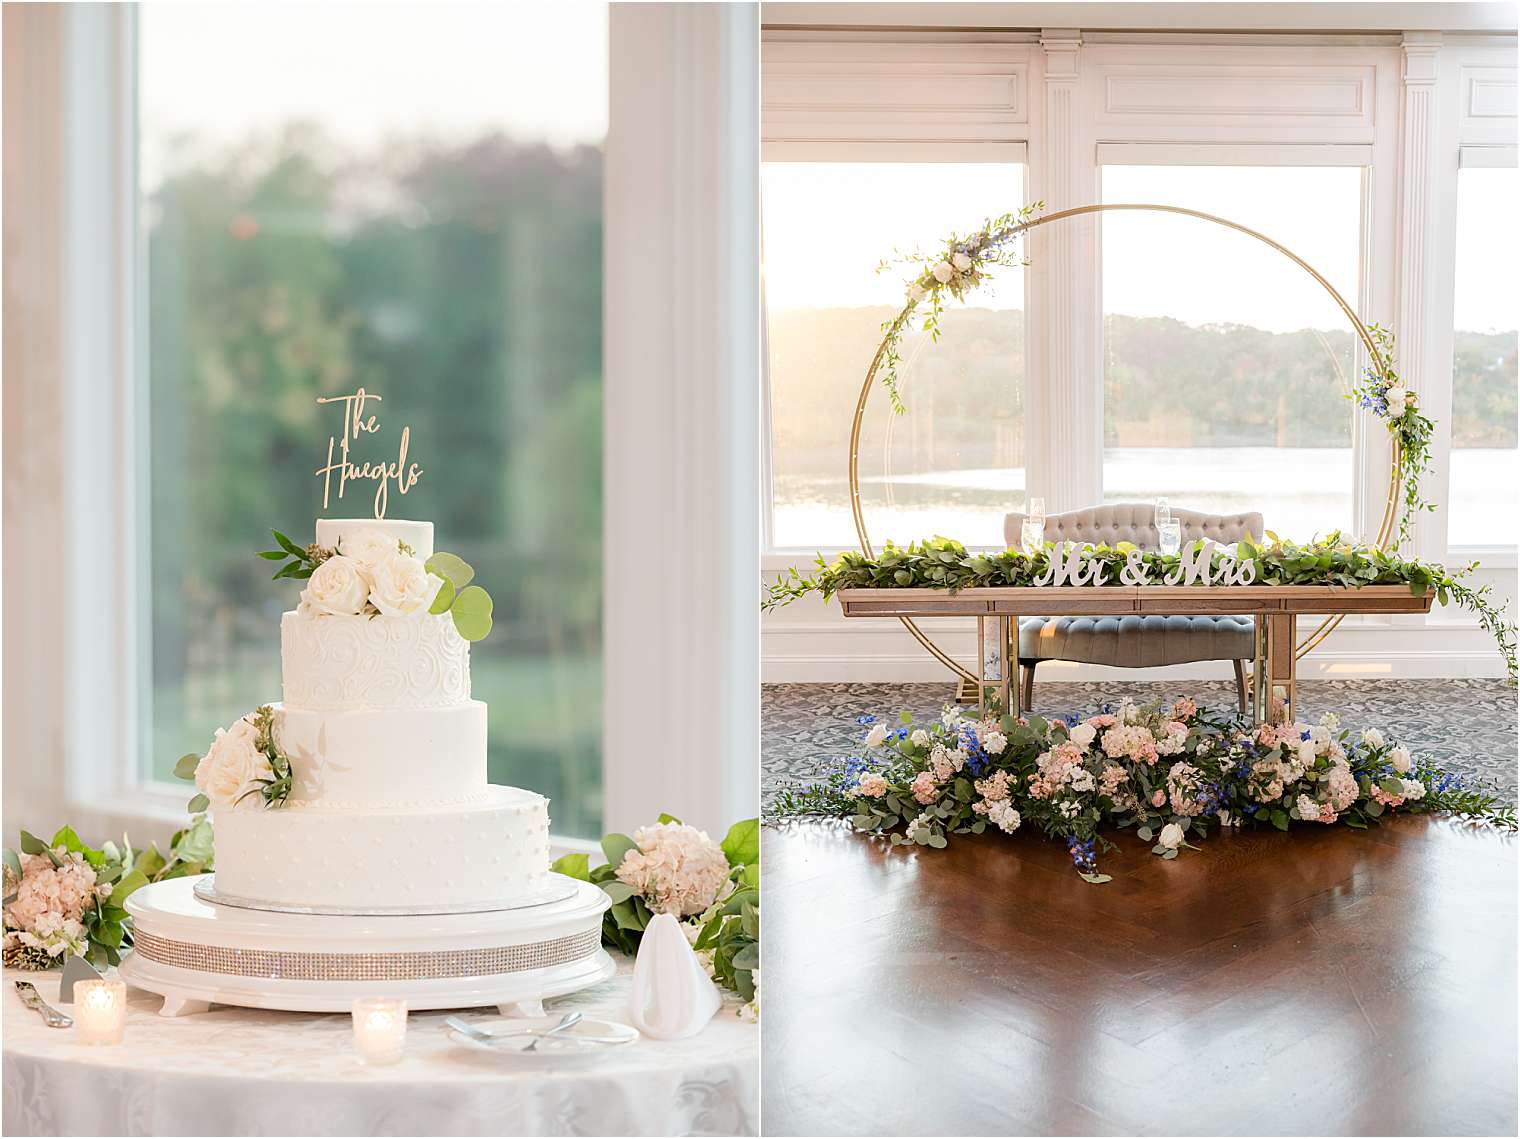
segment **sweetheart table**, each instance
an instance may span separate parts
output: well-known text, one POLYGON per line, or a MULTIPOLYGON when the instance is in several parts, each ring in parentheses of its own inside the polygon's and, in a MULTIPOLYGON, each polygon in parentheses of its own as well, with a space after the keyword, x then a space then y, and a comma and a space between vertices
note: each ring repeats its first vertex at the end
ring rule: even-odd
MULTIPOLYGON (((131 989, 125 1043, 93 1048, 74 1042, 74 1030, 51 1029, 18 1002, 12 981, 33 980, 44 999, 55 1005, 60 974, 4 971, 3 1125, 5 1135, 753 1135, 758 1129, 758 1030, 738 1017, 739 1001, 729 998, 702 1034, 684 1041, 639 1040, 592 1067, 520 1070, 490 1054, 456 1043, 443 1032, 444 1012, 411 1013, 405 1058, 390 1067, 365 1067, 353 1053, 350 1015, 295 1013, 217 1006, 207 1013, 175 1018, 158 1017, 159 996, 131 989)), ((616 978, 549 1003, 549 1012, 571 1011, 626 1022, 632 962, 621 958, 616 978)), ((477 1009, 457 1014, 472 1022, 491 1018, 477 1009)))
POLYGON ((1016 658, 1019 616, 1229 615, 1250 614, 1256 630, 1253 676, 1253 713, 1257 724, 1269 719, 1273 701, 1280 699, 1290 719, 1296 715, 1296 618, 1301 615, 1429 613, 1435 592, 1413 593, 1404 585, 1368 585, 1357 588, 1323 585, 1201 585, 969 587, 958 591, 923 587, 846 588, 836 593, 844 617, 897 617, 908 621, 936 617, 976 617, 978 626, 980 694, 983 708, 994 694, 1004 709, 1020 714, 1016 668, 1001 665, 1016 658))

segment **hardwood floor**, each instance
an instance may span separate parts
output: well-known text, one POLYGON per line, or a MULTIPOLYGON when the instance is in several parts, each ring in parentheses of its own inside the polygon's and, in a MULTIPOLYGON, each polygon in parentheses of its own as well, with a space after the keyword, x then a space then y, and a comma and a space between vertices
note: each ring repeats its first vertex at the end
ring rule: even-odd
POLYGON ((1515 839, 1441 819, 1406 818, 1364 834, 1337 828, 1217 836, 1173 863, 1154 858, 1129 834, 1101 862, 1113 882, 1089 887, 1072 873, 1063 846, 1027 834, 954 838, 945 851, 892 849, 829 822, 767 827, 765 861, 763 1132, 770 1135, 897 1134, 1517 1134, 1516 980, 1517 888, 1515 839))

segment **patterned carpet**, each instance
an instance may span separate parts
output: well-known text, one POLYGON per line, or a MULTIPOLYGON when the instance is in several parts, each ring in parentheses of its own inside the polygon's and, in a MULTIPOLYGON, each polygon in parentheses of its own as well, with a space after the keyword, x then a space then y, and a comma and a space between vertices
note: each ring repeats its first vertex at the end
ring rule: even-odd
MULTIPOLYGON (((1300 718, 1312 721, 1333 709, 1351 729, 1373 726, 1448 769, 1515 797, 1517 785, 1517 692, 1500 679, 1459 679, 1455 680, 1360 680, 1300 681, 1300 718)), ((864 712, 890 718, 906 708, 918 719, 934 718, 953 693, 950 682, 939 684, 768 684, 762 686, 762 795, 767 806, 781 784, 810 782, 829 771, 837 759, 853 755, 862 732, 855 719, 864 712)), ((1099 705, 1127 695, 1139 703, 1187 694, 1209 708, 1232 709, 1236 703, 1233 682, 1192 681, 1175 682, 1089 683, 1037 683, 1034 710, 1043 714, 1096 714, 1099 705)))

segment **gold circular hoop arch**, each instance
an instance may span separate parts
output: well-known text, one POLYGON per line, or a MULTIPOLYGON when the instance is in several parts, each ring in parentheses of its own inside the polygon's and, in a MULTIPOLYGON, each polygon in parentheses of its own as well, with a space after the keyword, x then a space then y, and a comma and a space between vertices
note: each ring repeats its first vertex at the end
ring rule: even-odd
MULTIPOLYGON (((1004 233, 1006 238, 1064 219, 1105 212, 1144 211, 1181 215, 1216 224, 1253 238, 1285 256, 1301 268, 1326 291, 1352 325, 1374 365, 1382 358, 1373 339, 1353 308, 1323 275, 1286 247, 1259 232, 1225 218, 1184 207, 1156 204, 1134 204, 1106 203, 1074 207, 1058 211, 1009 227, 1004 233)), ((861 507, 858 471, 860 434, 867 401, 884 358, 888 342, 885 336, 869 367, 856 404, 849 444, 849 487, 852 511, 861 548, 866 557, 875 557, 861 507)), ((1399 442, 1395 436, 1392 450, 1387 499, 1374 545, 1381 547, 1393 533, 1396 520, 1400 478, 1399 442)), ((898 618, 927 651, 961 677, 976 684, 977 677, 941 650, 910 618, 898 618)), ((1299 659, 1320 644, 1342 620, 1341 614, 1328 617, 1298 643, 1295 655, 1299 659)))

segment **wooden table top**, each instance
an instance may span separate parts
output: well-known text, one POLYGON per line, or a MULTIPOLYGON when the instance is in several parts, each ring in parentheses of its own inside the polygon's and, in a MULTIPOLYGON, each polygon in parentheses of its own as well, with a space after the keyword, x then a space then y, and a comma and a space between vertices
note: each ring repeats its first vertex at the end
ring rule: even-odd
POLYGON ((842 589, 836 594, 846 617, 1021 616, 1141 614, 1163 615, 1281 613, 1328 614, 1429 612, 1434 598, 1433 590, 1417 595, 1403 585, 1376 585, 1351 588, 1336 586, 1163 586, 1031 587, 970 587, 951 594, 948 590, 922 587, 842 589))

